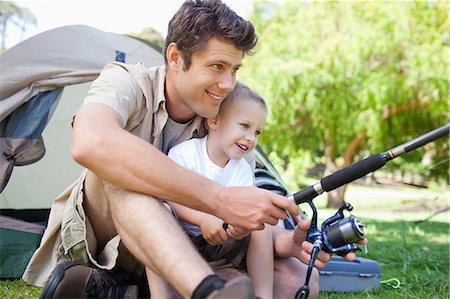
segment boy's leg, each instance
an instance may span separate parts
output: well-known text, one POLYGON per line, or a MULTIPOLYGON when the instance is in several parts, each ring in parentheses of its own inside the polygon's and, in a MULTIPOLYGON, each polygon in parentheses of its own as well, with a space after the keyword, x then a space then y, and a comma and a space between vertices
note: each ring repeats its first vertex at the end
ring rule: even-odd
POLYGON ((265 229, 261 231, 254 231, 252 232, 247 254, 246 263, 247 261, 247 271, 252 280, 256 297, 259 297, 267 299, 273 298, 274 263, 273 243, 272 236, 272 227, 269 225, 265 225, 265 229))
POLYGON ((146 268, 147 279, 148 279, 149 288, 151 291, 151 296, 154 298, 159 298, 163 299, 166 298, 170 298, 169 293, 169 287, 165 281, 160 277, 152 270, 148 268, 146 268))

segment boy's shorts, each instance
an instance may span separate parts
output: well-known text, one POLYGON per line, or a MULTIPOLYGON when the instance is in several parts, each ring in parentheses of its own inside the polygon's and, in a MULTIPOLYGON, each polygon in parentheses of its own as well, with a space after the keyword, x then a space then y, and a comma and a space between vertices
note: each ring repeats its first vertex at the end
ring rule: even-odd
MULTIPOLYGON (((230 238, 222 244, 218 245, 209 245, 202 235, 196 236, 189 235, 190 238, 197 250, 213 269, 228 267, 234 267, 241 271, 246 271, 246 255, 250 240, 250 235, 247 236, 240 240, 235 240, 230 238)), ((179 220, 179 218, 175 208, 168 202, 163 200, 162 203, 170 212, 175 218, 179 220)))
POLYGON ((224 260, 232 265, 236 268, 241 271, 246 271, 246 255, 248 248, 250 240, 250 235, 247 236, 240 240, 235 240, 230 238, 226 240, 223 244, 217 245, 211 245, 206 242, 202 235, 195 237, 191 236, 191 240, 199 252, 208 263, 212 264, 219 261, 224 260))
MULTIPOLYGON (((246 271, 246 255, 250 240, 250 233, 249 235, 240 240, 235 240, 230 238, 222 244, 218 245, 211 245, 204 239, 202 235, 196 236, 189 236, 195 247, 202 256, 210 265, 213 269, 232 266, 236 268, 240 271, 246 271)), ((163 200, 162 203, 171 213, 175 218, 179 220, 179 218, 175 208, 168 202, 163 200)))

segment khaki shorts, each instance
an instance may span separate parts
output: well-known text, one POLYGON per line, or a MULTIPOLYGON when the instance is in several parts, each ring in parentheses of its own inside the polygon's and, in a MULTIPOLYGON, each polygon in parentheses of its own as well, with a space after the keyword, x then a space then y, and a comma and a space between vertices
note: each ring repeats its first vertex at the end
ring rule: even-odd
POLYGON ((133 256, 126 248, 121 241, 118 235, 110 240, 102 251, 97 253, 97 242, 92 227, 83 207, 84 193, 83 189, 86 173, 80 179, 77 186, 73 189, 66 203, 63 214, 61 228, 61 237, 63 254, 69 259, 75 262, 109 270, 117 266, 129 273, 140 275, 144 273, 144 267, 133 256))

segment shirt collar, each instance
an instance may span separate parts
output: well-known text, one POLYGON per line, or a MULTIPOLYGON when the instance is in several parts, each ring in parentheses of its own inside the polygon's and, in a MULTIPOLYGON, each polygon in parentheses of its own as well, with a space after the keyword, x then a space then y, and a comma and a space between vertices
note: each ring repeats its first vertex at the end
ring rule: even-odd
POLYGON ((165 103, 166 101, 164 90, 165 90, 165 81, 166 69, 165 65, 159 66, 156 72, 156 78, 154 83, 155 85, 155 92, 152 110, 153 114, 154 113, 158 110, 161 105, 161 103, 165 103))

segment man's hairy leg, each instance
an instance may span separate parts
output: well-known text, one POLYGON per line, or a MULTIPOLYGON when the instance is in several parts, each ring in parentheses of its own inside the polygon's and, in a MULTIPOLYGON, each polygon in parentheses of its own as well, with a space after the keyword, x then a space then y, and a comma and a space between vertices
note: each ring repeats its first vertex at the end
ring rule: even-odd
POLYGON ((184 298, 189 298, 194 290, 205 277, 214 273, 208 265, 197 252, 184 232, 170 213, 161 205, 160 201, 150 196, 121 189, 95 178, 95 174, 86 178, 85 190, 88 199, 85 205, 86 211, 93 227, 98 243, 98 248, 101 250, 108 240, 118 233, 128 250, 147 267, 149 267, 178 290, 184 298))

